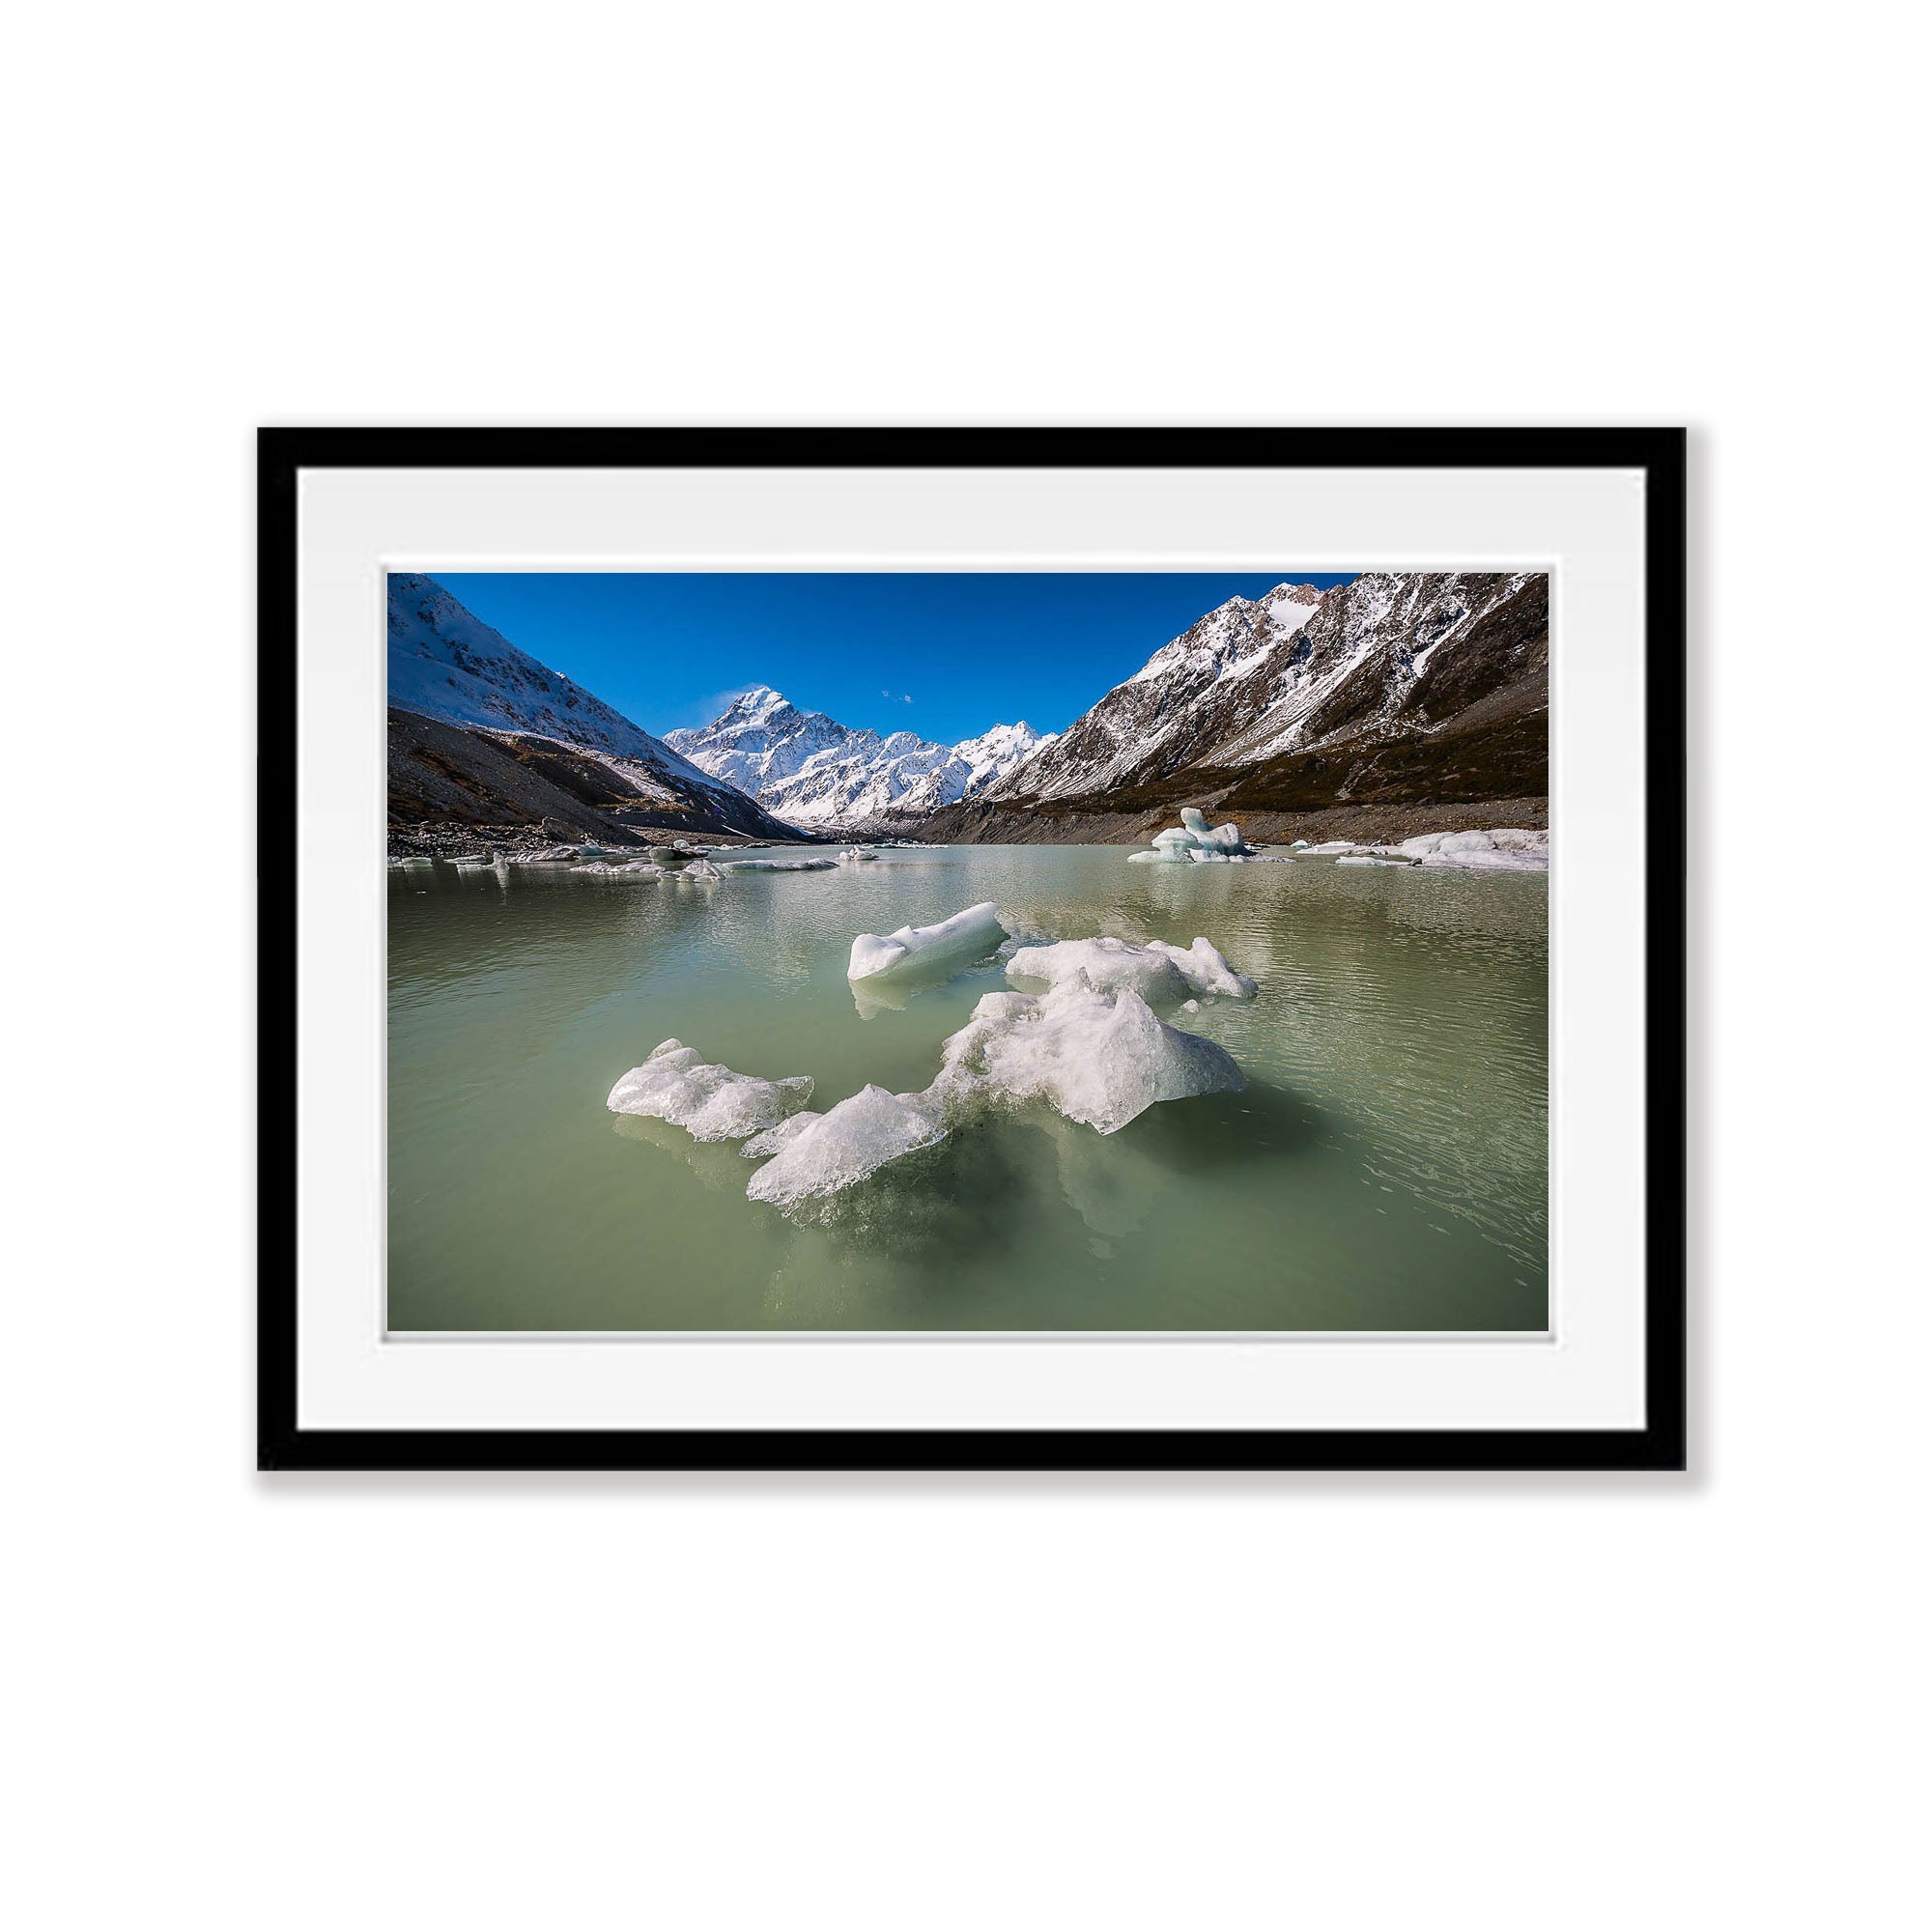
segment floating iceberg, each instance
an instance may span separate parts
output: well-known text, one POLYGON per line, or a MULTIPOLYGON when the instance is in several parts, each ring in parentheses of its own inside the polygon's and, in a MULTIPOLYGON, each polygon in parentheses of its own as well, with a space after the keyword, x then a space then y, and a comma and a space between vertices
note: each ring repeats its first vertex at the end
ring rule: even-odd
POLYGON ((1196 808, 1183 808, 1181 812, 1182 826, 1193 838, 1197 846, 1207 851, 1217 851, 1228 855, 1244 854, 1250 849, 1242 839, 1236 826, 1232 822, 1211 828, 1208 825, 1204 814, 1196 808))
POLYGON ((1151 1004, 1178 1005, 1191 994, 1216 994, 1244 999, 1256 997, 1257 983, 1235 971, 1228 960, 1206 938, 1197 938, 1191 951, 1158 941, 1140 948, 1115 938, 1101 937, 1022 949, 1007 963, 1007 979, 1016 987, 1052 991, 1072 985, 1109 994, 1129 989, 1151 1004))
POLYGON ((1473 869, 1545 870, 1549 866, 1549 836, 1547 830, 1503 829, 1425 835, 1404 841, 1397 849, 1424 867, 1473 869))
POLYGON ((1260 988, 1255 980, 1236 971, 1225 956, 1206 937, 1197 937, 1187 952, 1162 941, 1150 941, 1150 949, 1170 958, 1194 993, 1248 1000, 1256 997, 1260 988))
POLYGON ((1191 807, 1182 809, 1182 826, 1164 829, 1151 842, 1151 849, 1131 854, 1130 863, 1152 863, 1229 859, 1250 856, 1252 849, 1242 839, 1236 826, 1232 821, 1219 827, 1209 827, 1199 809, 1191 807))
POLYGON ((567 844, 553 845, 509 855, 508 863, 514 866, 545 865, 569 863, 578 857, 578 848, 567 844))
POLYGON ((763 1159, 781 1151, 802 1133, 823 1119, 823 1115, 809 1111, 801 1111, 790 1116, 774 1126, 762 1130, 746 1141, 739 1151, 745 1158, 763 1159))
POLYGON ((916 928, 904 925, 889 935, 861 934, 852 942, 847 978, 855 983, 885 979, 925 979, 932 974, 945 977, 996 950, 1009 936, 999 920, 996 902, 976 904, 933 925, 916 928))
POLYGON ((738 1073, 724 1065, 705 1064, 697 1051, 671 1037, 659 1044, 645 1062, 622 1075, 608 1095, 607 1105, 612 1113, 648 1116, 687 1129, 696 1141, 714 1141, 744 1138, 773 1127, 809 1101, 814 1082, 807 1076, 772 1081, 738 1073))
POLYGON ((819 857, 794 860, 749 859, 724 862, 715 869, 724 873, 754 872, 791 872, 835 869, 839 862, 836 858, 819 857))
POLYGON ((877 852, 869 848, 856 846, 842 849, 838 853, 836 863, 842 865, 853 865, 877 860, 877 852))
POLYGON ((1335 863, 1341 867, 1407 868, 1416 862, 1407 859, 1383 857, 1371 854, 1351 854, 1339 857, 1335 863))
POLYGON ((917 1095, 895 1095, 869 1084, 821 1116, 810 1116, 808 1124, 777 1141, 769 1162, 753 1176, 746 1189, 750 1198, 783 1206, 835 1193, 868 1176, 888 1162, 944 1139, 948 1130, 917 1095))
POLYGON ((678 879, 709 883, 719 881, 724 876, 720 869, 707 859, 699 858, 688 866, 669 875, 678 879))
POLYGON ((600 861, 575 865, 568 868, 574 873, 648 878, 661 878, 667 875, 663 867, 647 860, 635 860, 617 864, 611 864, 600 861))
POLYGON ((1158 1101, 1222 1091, 1240 1092, 1246 1083, 1236 1063, 1220 1045, 1164 1024, 1131 988, 1110 994, 1071 985, 1045 995, 997 991, 981 997, 968 1025, 945 1041, 943 1072, 920 1099, 950 1114, 974 1105, 1044 1100, 1067 1118, 1111 1135, 1158 1101))
MULTIPOLYGON (((1159 1101, 1245 1089, 1245 1076, 1224 1047, 1162 1022, 1143 992, 1197 1012, 1202 996, 1253 997, 1259 989, 1204 937, 1187 950, 1159 941, 1141 948, 1109 937, 1022 948, 1008 964, 1009 977, 1044 991, 993 991, 980 998, 967 1024, 943 1041, 940 1072, 923 1091, 895 1094, 871 1084, 822 1114, 804 1110, 813 1084, 807 1077, 768 1082, 702 1062, 696 1051, 669 1038, 611 1089, 611 1110, 683 1125, 697 1140, 743 1139, 742 1155, 765 1163, 747 1183, 748 1197, 790 1210, 808 1200, 836 1194, 906 1154, 934 1145, 978 1115, 1043 1102, 1065 1119, 1110 1136, 1159 1101)), ((1008 937, 990 901, 932 926, 860 937, 853 946, 854 987, 940 964, 952 970, 999 947, 1008 937)))
POLYGON ((1016 989, 1050 992, 1072 986, 1108 994, 1127 990, 1153 1004, 1177 1005, 1187 997, 1190 988, 1172 959, 1163 952, 1105 936, 1021 949, 1007 964, 1006 977, 1016 989))

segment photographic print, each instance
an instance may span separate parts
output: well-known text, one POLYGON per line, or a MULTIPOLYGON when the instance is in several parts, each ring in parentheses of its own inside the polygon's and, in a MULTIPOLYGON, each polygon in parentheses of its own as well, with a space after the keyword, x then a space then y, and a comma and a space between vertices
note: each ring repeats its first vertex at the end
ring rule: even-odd
POLYGON ((1236 571, 392 571, 387 574, 387 1326, 392 1335, 555 1331, 970 1333, 1539 1332, 1549 1326, 1549 576, 1543 570, 1307 569, 1289 552, 1271 568, 1236 571))

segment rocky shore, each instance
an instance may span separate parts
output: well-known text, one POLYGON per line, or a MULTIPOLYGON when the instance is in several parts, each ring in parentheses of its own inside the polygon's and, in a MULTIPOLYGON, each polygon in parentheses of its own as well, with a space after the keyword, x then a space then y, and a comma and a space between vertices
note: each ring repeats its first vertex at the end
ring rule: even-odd
MULTIPOLYGON (((1242 835, 1259 845, 1288 845, 1300 838, 1314 845, 1344 841, 1364 845, 1398 843, 1423 835, 1496 826, 1547 829, 1549 821, 1548 797, 1514 797, 1425 805, 1341 805, 1299 812, 1263 810, 1240 813, 1242 835)), ((914 836, 924 843, 1100 844, 1144 845, 1177 817, 1176 808, 1164 805, 1142 810, 1113 812, 1056 810, 1050 805, 966 804, 934 813, 914 836)), ((1205 797, 1197 802, 1213 816, 1217 801, 1205 797)))

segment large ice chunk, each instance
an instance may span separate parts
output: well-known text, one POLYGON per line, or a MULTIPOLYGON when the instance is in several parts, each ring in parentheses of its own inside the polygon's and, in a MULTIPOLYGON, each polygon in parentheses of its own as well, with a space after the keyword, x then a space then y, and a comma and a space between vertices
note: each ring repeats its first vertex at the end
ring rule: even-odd
POLYGON ((1243 999, 1256 997, 1257 983, 1235 971, 1228 960, 1207 939, 1198 937, 1187 951, 1159 940, 1141 948, 1108 936, 1021 949, 1007 964, 1007 979, 1016 987, 1051 991, 1069 985, 1103 992, 1131 990, 1152 1005, 1177 1005, 1191 994, 1215 994, 1243 999))
POLYGON ((1220 1091, 1241 1091, 1246 1081, 1235 1060, 1216 1043, 1165 1025, 1139 995, 1128 988, 1112 995, 1081 987, 1065 987, 1051 994, 995 993, 982 996, 968 1025, 944 1042, 945 1068, 923 1098, 952 1112, 979 1102, 1045 1101, 1067 1118, 1111 1135, 1158 1101, 1220 1091))
POLYGON ((1206 850, 1230 855, 1246 853, 1249 849, 1233 821, 1211 829, 1200 809, 1189 807, 1181 810, 1182 828, 1191 836, 1198 846, 1206 850))
POLYGON ((807 1105, 814 1082, 806 1076, 772 1081, 738 1073, 724 1065, 704 1063, 699 1053, 672 1037, 660 1043, 642 1064, 622 1075, 608 1095, 607 1106, 614 1113, 653 1117, 685 1128, 698 1141, 740 1139, 777 1125, 785 1116, 807 1105))
POLYGON ((838 1192, 902 1155, 944 1139, 947 1131, 934 1111, 922 1103, 921 1095, 895 1095, 879 1087, 868 1085, 778 1144, 768 1163, 754 1174, 746 1188, 750 1198, 783 1206, 838 1192))
POLYGON ((825 1116, 808 1109, 791 1115, 775 1126, 762 1130, 746 1141, 739 1151, 745 1158, 759 1159, 766 1158, 780 1151, 825 1116))
POLYGON ((801 859, 747 859, 724 862, 717 869, 724 873, 754 872, 791 872, 835 869, 839 862, 834 857, 813 857, 801 859))
POLYGON ((1177 1005, 1188 995, 1188 984, 1165 952, 1131 945, 1117 938, 1099 937, 1023 948, 1007 962, 1006 977, 1015 988, 1048 991, 1070 985, 1107 993, 1129 989, 1152 1004, 1177 1005))
POLYGON ((902 926, 890 935, 861 934, 852 942, 847 978, 854 982, 890 978, 944 977, 995 951, 1009 936, 999 920, 996 902, 983 902, 967 908, 941 923, 923 927, 902 926))
POLYGON ((1258 996, 1258 982, 1236 970, 1228 959, 1207 938, 1197 936, 1191 948, 1185 952, 1165 942, 1151 941, 1149 950, 1170 959, 1194 993, 1247 1000, 1258 996))
POLYGON ((707 859, 699 858, 671 875, 680 880, 712 883, 722 879, 723 873, 707 859))
POLYGON ((1549 836, 1547 830, 1502 829, 1425 834, 1403 841, 1396 850, 1426 867, 1469 869, 1542 870, 1549 864, 1549 836))

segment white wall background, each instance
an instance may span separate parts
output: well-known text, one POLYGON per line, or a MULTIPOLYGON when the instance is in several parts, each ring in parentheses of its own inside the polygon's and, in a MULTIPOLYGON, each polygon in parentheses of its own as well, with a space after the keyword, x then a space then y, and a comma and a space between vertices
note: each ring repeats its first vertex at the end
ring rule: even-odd
POLYGON ((1805 16, 1712 5, 1278 8, 389 5, 38 8, 9 29, 6 422, 11 1158, 5 1399, 8 1836, 0 1897, 20 1926, 1902 1926, 1923 1912, 1924 1617, 1925 732, 1922 20, 1861 3, 1805 16), (1652 422, 1694 426, 1696 1464, 1690 1480, 263 1481, 250 1472, 251 428, 277 422, 1652 422))

